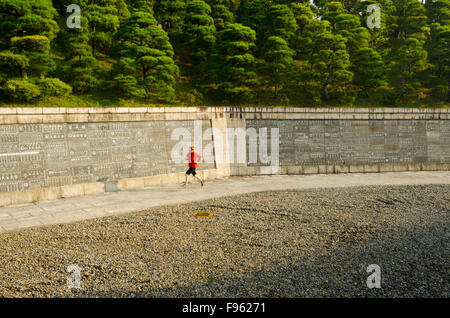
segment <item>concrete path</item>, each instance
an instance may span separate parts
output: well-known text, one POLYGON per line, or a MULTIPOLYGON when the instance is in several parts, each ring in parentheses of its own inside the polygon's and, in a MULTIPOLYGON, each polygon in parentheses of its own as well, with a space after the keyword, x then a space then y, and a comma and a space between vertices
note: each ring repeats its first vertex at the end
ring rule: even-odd
POLYGON ((373 185, 406 185, 429 184, 450 184, 450 171, 424 171, 420 172, 395 172, 362 174, 358 173, 325 175, 274 176, 234 177, 207 181, 203 190, 198 182, 190 183, 187 189, 177 185, 131 190, 87 196, 68 198, 55 201, 41 202, 10 207, 0 207, 0 233, 29 227, 72 222, 87 219, 133 212, 156 206, 176 204, 218 197, 261 191, 291 189, 325 188, 373 185))

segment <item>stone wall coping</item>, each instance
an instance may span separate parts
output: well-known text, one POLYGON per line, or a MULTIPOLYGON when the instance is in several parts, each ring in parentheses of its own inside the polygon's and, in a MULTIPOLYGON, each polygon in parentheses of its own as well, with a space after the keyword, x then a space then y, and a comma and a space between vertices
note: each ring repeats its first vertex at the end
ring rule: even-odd
POLYGON ((106 121, 135 121, 158 120, 204 120, 220 118, 265 119, 341 119, 372 120, 433 119, 450 119, 450 108, 342 108, 280 107, 243 107, 222 106, 218 107, 72 107, 24 107, 20 108, 0 107, 0 124, 33 123, 95 122, 106 121))
POLYGON ((217 107, 0 107, 0 115, 28 115, 51 114, 113 114, 136 113, 228 113, 450 113, 450 108, 342 108, 331 108, 291 107, 238 107, 226 106, 222 107, 217 107))

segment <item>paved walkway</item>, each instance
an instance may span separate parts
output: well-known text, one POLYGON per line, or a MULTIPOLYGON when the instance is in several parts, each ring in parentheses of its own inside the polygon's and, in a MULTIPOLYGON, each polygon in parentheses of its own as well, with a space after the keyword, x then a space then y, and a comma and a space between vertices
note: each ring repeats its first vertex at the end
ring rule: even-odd
POLYGON ((219 197, 260 191, 290 189, 324 188, 373 185, 406 185, 429 184, 450 184, 450 171, 425 171, 421 172, 396 172, 361 174, 357 173, 350 174, 281 176, 234 177, 207 181, 203 190, 198 183, 190 183, 186 190, 179 185, 173 185, 115 192, 96 195, 69 198, 52 201, 33 203, 10 207, 0 207, 0 233, 29 227, 71 222, 93 218, 133 212, 156 206, 176 204, 219 197))

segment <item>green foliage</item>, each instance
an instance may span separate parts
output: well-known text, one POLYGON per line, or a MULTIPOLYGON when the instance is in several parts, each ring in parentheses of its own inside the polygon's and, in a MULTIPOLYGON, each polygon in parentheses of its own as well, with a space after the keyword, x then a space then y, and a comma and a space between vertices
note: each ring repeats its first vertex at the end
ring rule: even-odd
MULTIPOLYGON (((53 19, 56 15, 56 10, 54 9, 50 0, 39 0, 35 1, 17 0, 0 0, 0 50, 7 54, 10 52, 17 54, 13 59, 21 65, 19 74, 9 74, 14 77, 21 76, 25 78, 29 76, 34 77, 40 77, 55 69, 55 64, 50 55, 50 43, 59 30, 57 23, 53 19), (22 55, 21 59, 17 55, 22 55), (24 63, 27 59, 28 63, 24 63)), ((1 72, 4 74, 9 72, 1 72)))
POLYGON ((176 34, 181 32, 182 27, 185 13, 186 1, 182 0, 156 0, 154 7, 155 16, 158 21, 162 26, 163 29, 170 35, 176 34))
POLYGON ((67 29, 61 34, 62 39, 60 43, 62 48, 66 53, 64 63, 59 66, 59 71, 64 82, 68 83, 72 86, 74 91, 80 93, 86 93, 95 89, 100 83, 97 75, 98 61, 93 55, 93 50, 90 44, 88 21, 82 15, 81 24, 81 28, 67 29))
POLYGON ((195 70, 201 68, 206 61, 213 46, 216 40, 215 35, 216 31, 213 18, 211 16, 211 8, 207 3, 201 0, 190 0, 186 7, 186 15, 183 27, 183 37, 182 37, 184 44, 188 49, 190 53, 189 56, 189 64, 191 64, 190 73, 199 74, 195 70))
POLYGON ((265 62, 263 68, 269 87, 273 87, 273 94, 276 100, 279 98, 279 91, 285 89, 289 82, 294 62, 293 57, 296 53, 288 47, 288 43, 283 38, 275 36, 270 36, 267 40, 264 50, 264 58, 265 62))
POLYGON ((345 90, 351 82, 353 74, 350 70, 349 72, 350 64, 349 56, 346 50, 345 39, 340 35, 336 35, 329 33, 324 34, 320 34, 314 41, 314 46, 315 50, 311 57, 311 61, 313 72, 312 76, 319 82, 323 89, 323 96, 326 101, 330 100, 330 97, 328 89, 330 85, 335 92, 339 92, 338 96, 343 96, 346 100, 345 90))
POLYGON ((37 83, 40 89, 42 96, 53 96, 62 97, 67 96, 72 92, 72 88, 68 85, 60 80, 56 78, 44 78, 46 79, 39 80, 37 83))
POLYGON ((23 54, 23 56, 26 56, 29 61, 28 66, 28 74, 32 76, 36 76, 38 77, 46 74, 54 69, 55 69, 55 63, 49 54, 50 48, 50 43, 49 39, 45 36, 35 35, 30 36, 16 37, 11 38, 12 50, 19 53, 23 54))
POLYGON ((93 56, 96 56, 98 51, 101 53, 107 54, 112 46, 112 35, 118 30, 121 21, 124 21, 130 14, 124 1, 125 0, 99 0, 95 1, 87 0, 80 0, 80 5, 82 8, 82 15, 86 20, 88 28, 89 41, 92 48, 92 52, 93 56))
POLYGON ((32 36, 14 37, 10 39, 13 49, 21 53, 25 53, 29 51, 31 52, 44 53, 48 52, 50 48, 50 41, 46 36, 34 35, 32 36))
POLYGON ((424 6, 425 6, 429 24, 434 23, 438 23, 442 25, 449 25, 450 19, 450 0, 439 0, 437 1, 426 1, 424 6))
POLYGON ((140 12, 145 12, 149 13, 153 15, 155 14, 154 9, 155 4, 155 0, 126 0, 129 2, 129 6, 128 6, 131 12, 142 11, 140 12))
POLYGON ((336 29, 336 33, 341 35, 348 40, 346 44, 348 50, 351 55, 353 55, 361 48, 368 47, 370 39, 370 33, 368 29, 361 26, 361 22, 358 16, 350 14, 340 14, 335 17, 336 29))
POLYGON ((18 54, 13 53, 8 51, 0 52, 0 84, 4 82, 8 78, 16 77, 19 76, 23 76, 23 72, 29 65, 29 60, 26 56, 18 54))
POLYGON ((323 34, 327 34, 331 32, 331 27, 330 23, 326 20, 310 19, 302 28, 302 32, 298 36, 296 40, 295 47, 297 51, 297 58, 300 60, 306 60, 310 59, 311 55, 315 49, 315 40, 319 35, 323 34))
POLYGON ((396 51, 389 65, 390 71, 391 85, 397 88, 397 97, 399 101, 403 101, 408 97, 415 96, 419 93, 421 85, 419 76, 420 72, 424 71, 427 66, 427 52, 420 41, 415 38, 409 38, 404 40, 402 45, 396 51))
POLYGON ((320 10, 320 12, 324 19, 330 22, 330 26, 331 25, 333 30, 337 30, 337 17, 342 14, 345 14, 346 12, 341 2, 336 1, 332 1, 330 2, 326 2, 324 7, 320 10))
POLYGON ((113 70, 116 74, 115 78, 117 87, 128 96, 142 97, 142 88, 147 99, 158 99, 170 101, 175 97, 174 86, 176 82, 176 77, 178 73, 178 69, 173 60, 173 49, 166 32, 158 26, 156 20, 150 13, 138 11, 135 11, 131 16, 118 31, 115 35, 116 46, 114 48, 114 56, 118 59, 113 70))
POLYGON ((437 86, 437 94, 432 94, 435 96, 439 96, 440 99, 449 101, 449 95, 445 93, 442 87, 447 87, 447 92, 448 90, 450 75, 450 25, 441 26, 438 22, 431 25, 431 33, 426 45, 430 63, 430 67, 428 75, 428 83, 432 88, 437 86))
POLYGON ((216 94, 224 103, 241 102, 249 102, 255 95, 256 78, 257 76, 254 70, 255 64, 255 58, 252 53, 255 46, 256 32, 250 28, 237 23, 233 24, 228 24, 227 27, 218 34, 218 40, 214 50, 211 63, 207 66, 206 71, 209 75, 210 93, 216 94))
POLYGON ((2 87, 2 92, 4 96, 8 99, 12 101, 25 102, 30 102, 36 99, 41 95, 41 91, 40 91, 38 86, 32 83, 27 80, 21 79, 9 79, 2 87))
POLYGON ((362 13, 361 18, 361 26, 369 28, 367 22, 369 18, 374 12, 367 12, 367 6, 374 4, 379 6, 381 15, 380 20, 380 28, 376 28, 369 29, 370 36, 369 41, 369 46, 375 49, 383 56, 388 53, 389 45, 390 47, 389 40, 393 38, 394 30, 395 26, 396 28, 395 13, 396 9, 394 5, 391 0, 368 0, 360 3, 357 7, 362 13))
POLYGON ((140 87, 137 79, 131 75, 127 75, 119 74, 113 79, 117 82, 117 87, 120 91, 122 96, 129 98, 136 98, 141 99, 145 98, 145 89, 141 88, 140 87))
POLYGON ((260 29, 264 27, 264 21, 266 18, 266 7, 269 1, 263 0, 240 0, 240 5, 237 11, 237 22, 249 27, 259 33, 260 29))
POLYGON ((292 11, 287 5, 273 5, 269 7, 266 18, 265 28, 265 32, 266 36, 275 36, 279 37, 283 39, 289 43, 293 43, 295 35, 297 31, 298 27, 296 20, 292 11))
POLYGON ((205 0, 211 7, 211 15, 214 20, 215 26, 218 31, 224 29, 228 23, 232 23, 234 19, 233 11, 235 8, 235 4, 233 0, 205 0))
POLYGON ((360 48, 356 53, 353 70, 354 72, 354 83, 359 86, 360 86, 362 90, 366 97, 369 97, 369 91, 380 86, 384 86, 388 84, 387 83, 385 73, 386 73, 385 68, 384 62, 382 58, 378 52, 371 48, 360 48))
POLYGON ((303 32, 306 26, 310 24, 314 16, 315 16, 312 10, 310 5, 302 3, 291 3, 290 7, 293 13, 294 18, 295 18, 298 29, 298 30, 297 34, 301 35, 303 32))
POLYGON ((394 26, 395 24, 393 37, 399 39, 406 39, 410 37, 422 38, 422 33, 425 32, 424 26, 427 19, 426 15, 426 11, 424 7, 419 1, 413 0, 391 0, 395 7, 395 11, 394 16, 395 17, 394 26))
POLYGON ((53 39, 59 30, 57 23, 54 19, 57 13, 52 4, 51 0, 35 0, 31 1, 25 0, 0 0, 0 26, 1 42, 0 48, 4 48, 4 46, 8 46, 9 39, 13 37, 40 35, 53 39))
POLYGON ((225 103, 244 104, 340 105, 354 103, 358 105, 448 105, 450 98, 448 91, 449 79, 450 0, 423 1, 411 0, 314 0, 313 4, 308 0, 30 0, 0 0, 0 101, 43 103, 47 101, 63 104, 64 98, 78 105, 136 104, 165 102, 198 105, 225 103), (81 28, 71 28, 66 23, 70 14, 66 10, 71 3, 81 7, 81 28), (371 3, 381 7, 380 27, 370 28, 368 22, 375 12, 366 10, 371 3))

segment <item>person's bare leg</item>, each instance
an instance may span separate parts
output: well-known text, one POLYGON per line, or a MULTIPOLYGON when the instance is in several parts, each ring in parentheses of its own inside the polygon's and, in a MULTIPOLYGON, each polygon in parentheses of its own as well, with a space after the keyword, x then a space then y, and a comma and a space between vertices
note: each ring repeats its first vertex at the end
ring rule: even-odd
POLYGON ((188 185, 188 176, 189 175, 185 174, 185 185, 188 185))
POLYGON ((203 180, 199 177, 197 175, 193 177, 195 178, 200 181, 200 182, 203 188, 203 180))
POLYGON ((201 182, 202 182, 202 179, 196 175, 196 176, 193 177, 195 178, 201 182))

